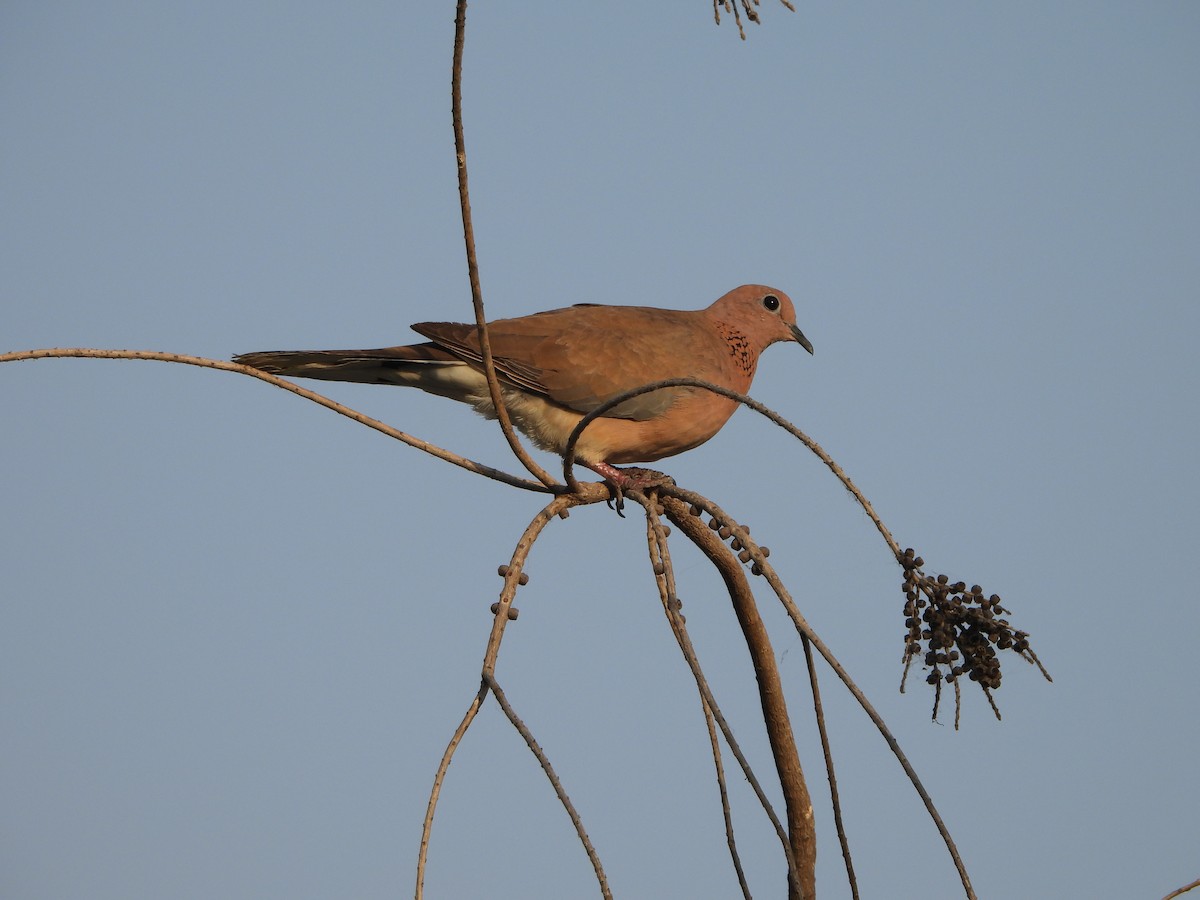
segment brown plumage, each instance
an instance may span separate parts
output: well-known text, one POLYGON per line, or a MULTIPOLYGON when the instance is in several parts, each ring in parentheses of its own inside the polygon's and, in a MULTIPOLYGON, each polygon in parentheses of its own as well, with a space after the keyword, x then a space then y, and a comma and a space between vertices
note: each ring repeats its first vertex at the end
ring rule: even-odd
MULTIPOLYGON (((743 393, 749 390, 760 353, 775 341, 797 342, 811 353, 813 348, 797 326, 793 304, 785 293, 760 285, 746 285, 733 290, 702 311, 685 311, 626 306, 580 305, 489 323, 489 337, 505 403, 515 426, 541 448, 561 454, 575 423, 604 401, 630 389, 667 378, 694 377, 743 393)), ((235 357, 236 362, 284 376, 412 386, 472 405, 481 415, 495 417, 484 375, 475 325, 453 323, 421 323, 411 327, 430 342, 370 350, 256 352, 235 357)), ((611 464, 655 461, 691 449, 715 435, 736 409, 736 402, 699 388, 665 388, 629 399, 600 416, 585 429, 576 447, 579 461, 612 479, 611 464)))

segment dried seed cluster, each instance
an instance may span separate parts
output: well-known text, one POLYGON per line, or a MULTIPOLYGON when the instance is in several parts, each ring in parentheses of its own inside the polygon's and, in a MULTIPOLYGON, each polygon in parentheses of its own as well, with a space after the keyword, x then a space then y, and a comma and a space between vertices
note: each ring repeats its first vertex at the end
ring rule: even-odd
POLYGON ((925 561, 909 548, 899 557, 904 573, 905 607, 905 669, 918 657, 931 669, 926 681, 930 684, 953 683, 963 676, 980 684, 986 691, 1000 688, 1001 668, 997 650, 1013 650, 1030 662, 1037 662, 1029 646, 1027 633, 1013 629, 1004 615, 1008 614, 997 594, 986 596, 979 585, 968 586, 962 581, 951 583, 946 575, 930 576, 921 571, 925 561))

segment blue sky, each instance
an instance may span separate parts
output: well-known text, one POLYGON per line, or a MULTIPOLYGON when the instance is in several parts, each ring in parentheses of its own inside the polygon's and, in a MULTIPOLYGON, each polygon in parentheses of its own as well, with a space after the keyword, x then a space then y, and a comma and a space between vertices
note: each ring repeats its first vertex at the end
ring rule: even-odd
MULTIPOLYGON (((1179 3, 801 5, 794 15, 766 0, 745 44, 702 3, 474 4, 469 13, 464 96, 473 206, 485 301, 493 317, 588 301, 699 308, 744 281, 789 291, 816 356, 782 345, 765 354, 752 393, 816 438, 860 485, 899 540, 937 570, 1001 593, 1056 680, 1008 659, 997 724, 981 696, 967 692, 961 730, 931 722, 924 686, 897 694, 903 626, 900 574, 867 520, 817 460, 776 428, 743 410, 711 442, 662 466, 751 525, 805 613, 887 718, 940 807, 982 897, 1157 897, 1199 876, 1195 573, 1200 303, 1200 7, 1179 3)), ((411 894, 422 817, 437 760, 474 692, 502 564, 541 500, 455 469, 252 379, 160 363, 52 360, 0 367, 0 573, 0 893, 7 897, 391 897, 411 894)), ((0 350, 58 346, 152 349, 222 358, 257 349, 380 346, 411 340, 410 322, 470 318, 448 105, 453 4, 43 3, 0 6, 0 350)), ((641 522, 593 506, 551 526, 533 551, 497 676, 563 777, 620 897, 735 895, 698 700, 657 604, 641 522)), ((443 793, 426 882, 430 897, 594 897, 588 863, 531 754, 490 704, 462 744, 443 793)), ((959 897, 954 871, 916 796, 860 711, 826 678, 824 695, 863 897, 959 897)), ((724 709, 762 776, 772 773, 749 665, 727 600, 697 555, 676 544, 687 623, 724 709)), ((405 390, 330 384, 329 395, 471 458, 516 471, 498 431, 463 407, 405 390)), ((763 594, 817 811, 821 896, 845 898, 798 638, 763 594)), ((779 896, 784 865, 744 781, 731 777, 735 822, 754 895, 779 896)))

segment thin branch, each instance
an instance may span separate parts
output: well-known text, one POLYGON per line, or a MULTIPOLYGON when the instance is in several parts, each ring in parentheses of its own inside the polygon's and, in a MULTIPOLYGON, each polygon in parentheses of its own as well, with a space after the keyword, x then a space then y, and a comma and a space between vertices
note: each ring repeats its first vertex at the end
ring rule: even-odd
POLYGON ((499 569, 504 581, 499 600, 494 610, 493 626, 488 641, 481 671, 485 677, 494 673, 506 624, 516 616, 510 611, 517 587, 527 582, 528 578, 523 571, 528 555, 541 532, 556 517, 562 517, 572 507, 581 504, 580 498, 572 494, 563 494, 558 496, 535 515, 519 538, 509 563, 499 569))
POLYGON ((545 753, 534 738, 532 733, 516 714, 499 685, 492 674, 484 672, 484 683, 491 691, 507 717, 518 731, 538 760, 570 818, 593 866, 600 888, 602 896, 608 900, 612 900, 612 895, 600 860, 589 838, 578 814, 545 753))
MULTIPOLYGON (((676 640, 690 667, 695 663, 693 674, 699 673, 700 680, 704 677, 685 629, 686 625, 681 610, 681 604, 676 591, 673 566, 667 541, 668 531, 659 518, 657 495, 651 495, 646 509, 648 550, 663 609, 676 640)), ((712 710, 701 690, 700 699, 711 748, 725 827, 727 843, 744 900, 750 900, 751 895, 737 848, 719 740, 712 710)), ((789 844, 784 840, 784 849, 790 849, 789 844)))
POLYGON ((530 473, 549 488, 555 484, 554 478, 535 462, 521 443, 514 430, 503 397, 503 393, 497 377, 485 316, 474 239, 470 205, 464 131, 462 119, 461 82, 466 20, 467 0, 458 0, 456 13, 452 71, 452 114, 462 220, 469 279, 484 369, 492 402, 503 434, 514 454, 530 473))
MULTIPOLYGON (((52 358, 85 358, 160 361, 228 371, 257 378, 317 404, 401 442, 474 473, 526 490, 544 492, 549 489, 542 484, 501 471, 461 456, 401 431, 294 383, 254 368, 226 361, 157 351, 109 350, 86 348, 49 348, 0 354, 0 363, 52 358)), ((587 493, 590 502, 595 502, 595 493, 587 493)))
POLYGON ((815 718, 818 726, 830 789, 830 793, 836 828, 853 900, 859 900, 859 894, 848 840, 845 832, 834 764, 820 692, 819 683, 811 643, 805 635, 801 636, 813 700, 815 718))
POLYGON ((505 579, 499 601, 492 608, 492 631, 488 634, 479 689, 446 748, 433 779, 433 788, 425 812, 425 822, 421 829, 421 843, 416 864, 416 898, 420 899, 424 890, 426 865, 434 816, 445 776, 457 748, 490 689, 495 694, 501 708, 535 754, 569 815, 599 879, 601 894, 611 899, 604 870, 580 819, 548 759, 527 728, 512 710, 496 683, 494 674, 505 627, 517 614, 512 605, 518 587, 530 580, 524 572, 524 564, 541 532, 557 517, 565 518, 570 507, 597 500, 584 500, 574 494, 560 494, 535 515, 517 541, 508 565, 500 566, 499 574, 505 579))
POLYGON ((587 414, 578 422, 568 439, 564 452, 564 479, 572 490, 575 483, 573 471, 576 445, 582 433, 591 422, 622 402, 636 396, 669 387, 693 387, 709 391, 736 401, 762 415, 798 439, 826 465, 853 496, 873 523, 898 561, 903 558, 897 543, 867 499, 841 468, 818 443, 777 413, 746 395, 722 386, 694 378, 672 378, 654 382, 624 392, 608 399, 587 414))
POLYGON ((437 768, 422 828, 417 867, 415 896, 416 900, 423 898, 423 890, 430 838, 437 804, 447 771, 455 751, 477 714, 488 691, 486 684, 482 684, 449 742, 437 768))
POLYGON ((751 900, 751 895, 742 864, 737 849, 720 748, 718 735, 713 714, 706 701, 701 698, 701 703, 714 760, 714 764, 721 802, 727 843, 744 900, 751 900))
MULTIPOLYGON (((517 587, 529 581, 523 572, 524 563, 538 535, 557 516, 563 516, 570 507, 582 501, 574 495, 559 495, 536 515, 526 528, 517 544, 508 566, 501 567, 500 573, 504 579, 500 600, 495 606, 492 627, 485 651, 481 684, 464 717, 448 744, 437 769, 423 825, 418 857, 416 891, 417 900, 423 896, 423 884, 432 827, 442 784, 455 751, 478 712, 491 686, 490 682, 507 622, 515 618, 515 611, 510 611, 517 587)), ((585 835, 582 835, 586 848, 590 848, 585 835)))
POLYGON ((1194 889, 1200 886, 1200 878, 1191 883, 1183 886, 1171 892, 1162 899, 1164 900, 1170 900, 1194 889))

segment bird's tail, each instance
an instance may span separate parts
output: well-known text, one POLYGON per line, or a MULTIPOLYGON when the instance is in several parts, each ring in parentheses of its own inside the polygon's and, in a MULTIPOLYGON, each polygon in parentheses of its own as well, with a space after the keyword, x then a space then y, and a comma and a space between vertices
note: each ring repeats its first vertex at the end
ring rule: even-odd
POLYGON ((458 400, 473 402, 483 377, 469 365, 433 343, 374 349, 311 351, 266 351, 243 354, 233 357, 234 362, 277 375, 335 381, 409 386, 458 400))

